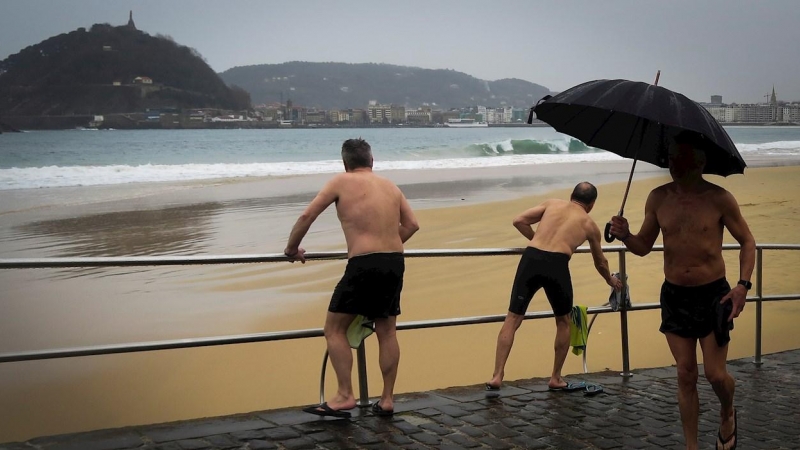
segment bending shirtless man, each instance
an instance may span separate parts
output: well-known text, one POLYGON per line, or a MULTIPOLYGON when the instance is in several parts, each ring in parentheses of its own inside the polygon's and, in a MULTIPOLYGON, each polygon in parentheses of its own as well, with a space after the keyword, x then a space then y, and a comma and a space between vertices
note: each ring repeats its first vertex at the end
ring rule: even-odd
POLYGON ((744 307, 755 262, 755 241, 733 195, 724 189, 701 178, 707 157, 699 148, 703 142, 686 133, 677 136, 669 149, 669 170, 674 181, 653 190, 647 198, 643 223, 638 234, 631 234, 627 220, 622 217, 613 217, 610 233, 622 241, 629 250, 639 256, 647 255, 652 249, 659 232, 663 234, 665 280, 662 287, 660 300, 662 321, 660 330, 665 336, 677 366, 679 408, 687 449, 697 449, 699 402, 697 389, 698 367, 696 354, 698 341, 703 354, 705 374, 721 403, 721 422, 717 445, 718 450, 736 447, 736 418, 733 402, 735 381, 727 371, 726 364, 730 329, 744 307), (739 281, 732 290, 726 279, 726 269, 722 254, 723 227, 741 244, 739 281), (720 308, 730 308, 720 324, 717 318, 720 308))
POLYGON ((509 311, 498 337, 494 372, 491 380, 486 383, 486 390, 498 390, 504 378, 504 368, 513 345, 515 333, 522 323, 527 308, 535 293, 543 287, 554 312, 557 327, 554 347, 555 353, 553 370, 548 386, 552 389, 562 389, 568 385, 560 374, 569 350, 570 333, 569 328, 570 315, 573 305, 573 293, 570 273, 568 265, 572 255, 577 248, 588 240, 596 269, 606 282, 616 290, 621 289, 621 282, 610 274, 608 262, 602 252, 600 230, 588 214, 593 208, 597 195, 596 187, 587 182, 582 182, 575 187, 569 201, 552 199, 526 211, 514 219, 513 225, 530 241, 519 262, 512 290, 509 311), (539 223, 534 233, 532 225, 539 223))
POLYGON ((379 364, 382 372, 384 385, 380 400, 372 408, 377 415, 391 415, 393 411, 393 393, 400 355, 396 332, 396 316, 400 314, 400 294, 402 289, 404 269, 403 245, 419 228, 416 218, 401 190, 393 182, 372 173, 373 159, 370 145, 362 139, 351 139, 343 142, 342 153, 345 171, 329 180, 298 219, 292 230, 284 254, 292 261, 305 262, 305 250, 299 246, 314 220, 334 201, 345 237, 348 251, 348 262, 343 277, 334 290, 325 322, 324 331, 331 362, 337 377, 338 389, 335 397, 318 407, 305 408, 306 412, 323 416, 349 417, 351 413, 344 411, 356 407, 351 378, 352 364, 352 352, 346 336, 347 329, 357 314, 374 320, 379 344, 379 364))

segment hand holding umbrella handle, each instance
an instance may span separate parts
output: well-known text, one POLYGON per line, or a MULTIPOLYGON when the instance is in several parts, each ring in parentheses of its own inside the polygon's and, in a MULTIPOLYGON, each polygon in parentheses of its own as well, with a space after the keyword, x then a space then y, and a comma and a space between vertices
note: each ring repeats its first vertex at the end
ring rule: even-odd
POLYGON ((609 243, 613 242, 616 238, 612 235, 610 233, 611 225, 612 225, 610 221, 606 224, 604 232, 604 237, 606 242, 609 243))
MULTIPOLYGON (((616 238, 615 236, 610 233, 611 225, 612 227, 612 222, 610 221, 606 224, 604 232, 604 237, 607 243, 609 243, 613 242, 616 238)), ((621 208, 617 215, 619 217, 623 217, 624 212, 621 208)), ((625 196, 627 199, 627 190, 625 196)), ((624 201, 623 199, 623 207, 624 205, 625 199, 624 201)), ((630 184, 630 179, 629 182, 630 184)))

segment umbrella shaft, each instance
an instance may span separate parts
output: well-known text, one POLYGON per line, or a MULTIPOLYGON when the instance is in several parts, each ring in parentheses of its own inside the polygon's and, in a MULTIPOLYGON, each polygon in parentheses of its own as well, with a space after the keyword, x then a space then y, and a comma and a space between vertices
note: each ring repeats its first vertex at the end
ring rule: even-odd
MULTIPOLYGON (((625 205, 629 192, 632 181, 632 179, 635 169, 637 159, 634 159, 626 188, 621 206, 619 212, 618 216, 622 217, 623 215, 625 205)), ((638 149, 637 152, 638 154, 638 149)))

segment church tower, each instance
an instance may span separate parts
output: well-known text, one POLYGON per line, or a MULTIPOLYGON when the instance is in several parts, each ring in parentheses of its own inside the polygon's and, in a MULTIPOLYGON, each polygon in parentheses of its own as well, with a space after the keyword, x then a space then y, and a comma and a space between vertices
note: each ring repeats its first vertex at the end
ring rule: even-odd
POLYGON ((136 30, 136 27, 133 20, 132 15, 132 10, 130 10, 129 15, 129 20, 127 24, 127 27, 133 30, 136 30))
POLYGON ((777 101, 775 89, 773 84, 773 86, 772 93, 770 99, 770 104, 773 105, 777 105, 777 101))

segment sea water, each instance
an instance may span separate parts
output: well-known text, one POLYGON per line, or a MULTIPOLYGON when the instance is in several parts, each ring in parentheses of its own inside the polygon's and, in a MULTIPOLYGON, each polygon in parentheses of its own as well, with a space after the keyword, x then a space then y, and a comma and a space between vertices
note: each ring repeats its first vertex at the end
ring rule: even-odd
MULTIPOLYGON (((417 170, 459 168, 499 167, 515 165, 618 160, 622 158, 609 152, 588 147, 580 141, 547 127, 491 127, 474 129, 424 128, 202 130, 87 130, 37 131, 0 134, 0 190, 158 182, 171 182, 248 177, 266 177, 338 172, 342 170, 340 152, 342 141, 361 136, 372 145, 376 170, 417 170)), ((727 131, 746 160, 753 155, 765 155, 794 157, 800 155, 800 127, 728 127, 727 131)))

